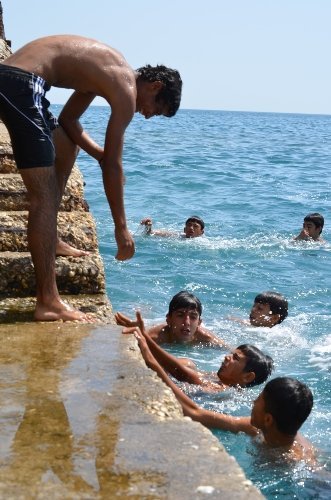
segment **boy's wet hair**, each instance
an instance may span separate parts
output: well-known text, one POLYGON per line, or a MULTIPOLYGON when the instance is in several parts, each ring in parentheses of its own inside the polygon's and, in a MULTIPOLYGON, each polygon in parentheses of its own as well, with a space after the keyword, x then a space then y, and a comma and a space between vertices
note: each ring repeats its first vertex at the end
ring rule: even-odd
POLYGON ((271 414, 279 431, 290 436, 295 436, 297 432, 309 415, 313 406, 313 395, 307 385, 295 379, 287 377, 278 377, 268 382, 263 391, 263 397, 265 405, 265 411, 271 414))
POLYGON ((161 81, 164 85, 156 97, 156 102, 162 101, 167 107, 167 117, 171 117, 175 115, 180 105, 182 86, 182 81, 179 73, 177 70, 171 69, 163 65, 151 66, 150 64, 137 69, 137 71, 142 79, 149 82, 161 81))
POLYGON ((205 224, 203 220, 198 216, 193 215, 187 219, 185 223, 185 227, 189 222, 196 222, 200 225, 202 230, 204 230, 205 224))
POLYGON ((168 315, 175 311, 183 308, 191 310, 197 310, 200 317, 202 314, 202 305, 199 299, 194 295, 184 290, 177 293, 172 299, 169 304, 169 308, 168 315))
POLYGON ((246 387, 251 387, 263 383, 270 376, 274 366, 273 360, 270 356, 265 354, 256 347, 252 345, 248 344, 244 344, 237 347, 246 357, 246 364, 243 372, 254 372, 255 376, 254 380, 246 385, 246 387))
POLYGON ((282 322, 288 315, 288 302, 283 295, 277 292, 271 291, 266 291, 257 295, 254 300, 254 303, 269 304, 272 314, 279 314, 280 316, 278 324, 282 322))
POLYGON ((320 234, 321 234, 323 229, 324 223, 324 218, 321 214, 317 213, 310 213, 312 214, 308 214, 304 219, 304 222, 311 222, 318 228, 320 228, 320 234))

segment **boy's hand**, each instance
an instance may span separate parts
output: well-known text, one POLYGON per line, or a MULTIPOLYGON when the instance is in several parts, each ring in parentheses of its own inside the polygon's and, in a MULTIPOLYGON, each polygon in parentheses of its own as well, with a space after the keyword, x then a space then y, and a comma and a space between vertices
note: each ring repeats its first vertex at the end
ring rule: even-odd
POLYGON ((141 225, 145 225, 147 226, 152 225, 152 219, 150 218, 145 218, 143 219, 142 219, 140 223, 141 225))
POLYGON ((135 248, 134 241, 127 229, 117 230, 115 227, 115 237, 117 244, 118 249, 117 253, 115 257, 118 260, 125 260, 129 259, 133 256, 135 252, 135 248))
POLYGON ((133 321, 129 318, 120 312, 116 312, 118 313, 115 313, 115 319, 117 324, 121 326, 128 327, 136 327, 138 326, 138 322, 137 321, 133 321))

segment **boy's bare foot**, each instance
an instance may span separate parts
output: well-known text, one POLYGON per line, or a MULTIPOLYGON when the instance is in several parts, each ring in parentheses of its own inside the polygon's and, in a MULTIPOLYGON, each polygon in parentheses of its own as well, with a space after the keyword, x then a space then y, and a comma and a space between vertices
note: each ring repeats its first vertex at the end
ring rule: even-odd
POLYGON ((56 251, 56 256, 69 256, 78 257, 85 256, 90 254, 90 252, 78 249, 77 249, 73 247, 67 243, 61 240, 57 240, 56 251))
POLYGON ((36 308, 34 315, 35 321, 75 321, 89 323, 94 322, 93 317, 73 308, 61 300, 51 306, 47 306, 42 304, 37 303, 36 308))

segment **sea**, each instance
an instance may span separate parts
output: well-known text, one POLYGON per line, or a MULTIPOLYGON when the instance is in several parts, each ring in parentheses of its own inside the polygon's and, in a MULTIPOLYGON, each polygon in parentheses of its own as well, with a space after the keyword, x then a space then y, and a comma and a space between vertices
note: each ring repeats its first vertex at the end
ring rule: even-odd
MULTIPOLYGON (((147 120, 137 113, 126 131, 123 159, 125 175, 125 203, 128 226, 135 240, 136 252, 131 260, 123 262, 115 260, 116 248, 113 223, 103 188, 100 167, 94 159, 81 151, 77 161, 85 180, 85 195, 97 225, 99 244, 105 267, 108 295, 114 309, 132 317, 140 310, 148 326, 164 321, 171 297, 181 290, 187 290, 198 296, 203 305, 203 324, 230 345, 252 343, 273 357, 276 366, 272 376, 290 376, 305 382, 314 394, 314 406, 311 414, 300 430, 318 449, 318 467, 312 468, 302 463, 293 464, 264 452, 260 445, 245 435, 221 431, 213 431, 229 453, 235 457, 247 476, 267 498, 329 499, 331 495, 331 162, 331 115, 315 115, 193 110, 180 110, 174 118, 157 117, 147 120), (285 295, 289 303, 289 316, 283 323, 270 329, 247 326, 229 318, 247 319, 256 294, 271 289, 285 295), (196 239, 166 238, 145 235, 140 221, 147 216, 153 218, 153 228, 182 233, 186 218, 198 214, 205 222, 205 236, 196 239), (296 242, 292 239, 301 231, 304 215, 319 211, 325 218, 323 234, 326 243, 296 242)), ((221 396, 207 395, 186 386, 187 393, 199 404, 206 408, 235 415, 249 415, 253 402, 264 386, 241 391, 233 390, 221 396)), ((216 371, 226 353, 216 349, 177 345, 165 347, 175 355, 191 357, 202 370, 216 371)), ((81 119, 82 125, 98 144, 102 144, 111 109, 105 106, 90 106, 81 119)), ((62 106, 53 106, 53 112, 58 113, 62 106)))

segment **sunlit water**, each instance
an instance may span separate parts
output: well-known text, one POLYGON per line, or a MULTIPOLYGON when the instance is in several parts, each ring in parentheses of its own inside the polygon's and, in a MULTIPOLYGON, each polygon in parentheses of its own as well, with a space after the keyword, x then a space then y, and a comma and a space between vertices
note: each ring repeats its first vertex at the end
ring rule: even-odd
MULTIPOLYGON (((116 262, 112 221, 103 190, 98 162, 81 153, 78 162, 86 180, 85 194, 97 223, 100 248, 105 263, 108 293, 114 308, 132 316, 138 307, 149 325, 163 320, 171 297, 180 290, 186 289, 196 294, 204 305, 203 318, 205 325, 234 346, 246 342, 254 344, 274 357, 276 368, 273 376, 292 376, 306 382, 314 392, 314 410, 301 430, 319 449, 320 471, 311 471, 303 464, 289 465, 265 455, 258 445, 246 436, 219 431, 215 433, 267 498, 330 498, 331 443, 331 310, 330 305, 331 217, 330 213, 331 155, 331 116, 320 116, 182 110, 173 119, 157 118, 147 121, 137 115, 127 130, 124 154, 126 211, 129 227, 135 237, 136 255, 128 262, 116 262), (229 315, 247 319, 255 294, 265 290, 277 290, 289 299, 289 317, 274 329, 255 328, 230 321, 229 315), (181 232, 186 218, 196 213, 206 221, 205 236, 194 240, 145 236, 139 223, 144 216, 153 217, 155 229, 165 228, 181 232), (300 230, 304 215, 317 210, 325 216, 326 224, 323 233, 327 244, 294 243, 292 239, 300 230)), ((237 393, 233 391, 223 397, 207 396, 190 389, 191 397, 209 409, 244 415, 249 415, 253 400, 260 391, 261 387, 237 393)), ((213 371, 219 367, 223 353, 211 349, 171 347, 175 354, 190 356, 205 370, 213 371)), ((107 107, 91 107, 81 121, 94 138, 101 143, 109 114, 107 107)))

